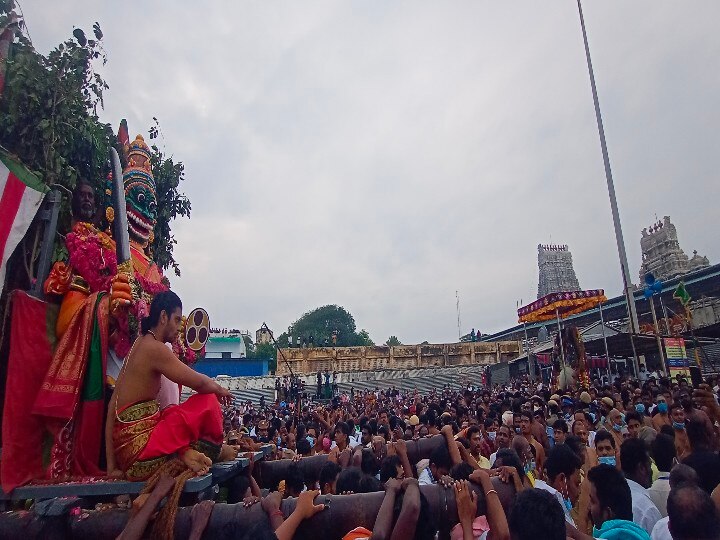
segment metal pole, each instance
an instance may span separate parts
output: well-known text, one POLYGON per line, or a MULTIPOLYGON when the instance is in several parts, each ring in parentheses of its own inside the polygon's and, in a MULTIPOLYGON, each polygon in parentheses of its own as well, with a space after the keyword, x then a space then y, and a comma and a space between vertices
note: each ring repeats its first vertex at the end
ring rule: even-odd
POLYGON ((668 336, 672 334, 669 320, 668 316, 667 309, 664 304, 662 298, 662 296, 659 296, 660 306, 663 313, 663 318, 665 323, 665 327, 666 333, 668 336))
POLYGON ((459 341, 461 341, 461 321, 460 316, 459 299, 459 295, 457 289, 456 291, 456 299, 457 321, 459 341))
POLYGON ((601 324, 602 334, 606 356, 608 376, 608 384, 612 383, 612 378, 610 370, 610 364, 609 353, 605 331, 605 326, 602 307, 602 302, 598 305, 599 307, 600 318, 601 324))
POLYGON ((636 377, 639 371, 639 365, 637 353, 634 344, 633 337, 639 327, 637 314, 628 264, 627 257, 614 186, 605 137, 595 80, 590 54, 586 30, 581 5, 581 0, 577 0, 580 20, 589 74, 594 105, 599 134, 609 196, 617 246, 620 262, 630 325, 630 336, 634 360, 633 364, 636 377))
POLYGON ((45 222, 36 281, 29 292, 30 295, 41 300, 45 298, 44 291, 44 284, 50 272, 55 245, 55 239, 57 231, 57 225, 62 196, 58 189, 54 189, 45 196, 45 208, 41 215, 41 219, 45 222))
POLYGON ((668 373, 666 367, 666 362, 659 330, 655 307, 652 295, 648 300, 649 300, 651 311, 657 343, 659 351, 661 363, 661 367, 665 375, 669 374, 668 373))
POLYGON ((564 345, 563 345, 561 325, 560 322, 559 311, 557 307, 556 309, 556 314, 558 330, 559 339, 560 343, 561 355, 561 362, 562 368, 564 371, 565 366, 564 345))
POLYGON ((536 380, 534 361, 530 357, 529 343, 528 338, 526 326, 526 322, 523 322, 523 326, 525 341, 525 347, 524 347, 527 357, 529 374, 532 381, 536 380))

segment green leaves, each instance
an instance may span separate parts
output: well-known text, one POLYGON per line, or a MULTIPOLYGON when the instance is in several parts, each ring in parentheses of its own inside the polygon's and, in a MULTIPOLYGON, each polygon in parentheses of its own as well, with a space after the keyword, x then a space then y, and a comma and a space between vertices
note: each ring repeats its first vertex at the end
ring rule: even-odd
POLYGON ((332 334, 336 332, 337 346, 347 346, 374 345, 367 331, 363 329, 357 333, 354 317, 342 307, 335 305, 326 305, 306 313, 290 326, 290 334, 286 333, 281 334, 277 341, 281 347, 289 346, 289 336, 291 336, 295 345, 299 344, 304 338, 307 342, 311 335, 315 346, 332 345, 332 334))
MULTIPOLYGON (((73 39, 66 40, 46 55, 40 54, 20 33, 12 45, 7 66, 6 83, 0 104, 0 145, 7 149, 48 185, 59 184, 72 191, 80 177, 95 186, 98 201, 104 200, 104 184, 108 171, 107 163, 109 150, 117 142, 111 126, 99 120, 98 107, 103 108, 103 93, 110 88, 100 74, 94 71, 93 62, 99 59, 105 64, 107 60, 102 44, 103 32, 96 21, 91 28, 94 39, 89 39, 81 28, 75 28, 72 33, 73 39)), ((177 190, 184 177, 184 164, 165 157, 157 148, 153 147, 152 165, 157 187, 158 217, 152 249, 157 263, 163 269, 173 268, 176 275, 180 275, 180 269, 173 257, 173 248, 176 243, 171 231, 170 222, 177 217, 189 217, 191 208, 189 199, 177 190)), ((70 228, 70 207, 64 200, 59 221, 59 231, 64 233, 70 228)), ((0 0, 0 22, 8 20, 12 2, 0 0)), ((160 134, 157 119, 153 118, 155 124, 151 139, 160 134)))
MULTIPOLYGON (((190 217, 191 204, 187 196, 177 190, 184 179, 184 166, 181 162, 175 163, 172 157, 165 157, 156 145, 152 146, 151 162, 152 170, 156 185, 157 205, 157 220, 152 248, 153 258, 164 271, 171 267, 177 276, 181 275, 180 268, 173 256, 173 251, 176 241, 171 232, 170 223, 178 217, 190 217)), ((156 134, 159 128, 158 120, 154 118, 155 122, 156 134)))
POLYGON ((83 47, 87 44, 87 39, 83 30, 79 28, 75 28, 73 31, 73 35, 76 39, 82 48, 83 47))

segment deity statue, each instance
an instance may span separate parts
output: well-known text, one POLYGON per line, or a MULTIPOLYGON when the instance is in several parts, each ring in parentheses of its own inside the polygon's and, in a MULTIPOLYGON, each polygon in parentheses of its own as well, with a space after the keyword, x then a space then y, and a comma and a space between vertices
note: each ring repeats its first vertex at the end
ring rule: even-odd
MULTIPOLYGON (((118 267, 114 240, 109 231, 101 231, 92 221, 94 214, 93 202, 86 188, 80 185, 74 194, 72 231, 66 236, 67 260, 55 264, 45 284, 45 293, 62 297, 56 328, 58 344, 49 369, 35 402, 33 413, 48 419, 48 426, 55 437, 49 473, 52 478, 103 474, 104 458, 101 451, 107 400, 131 345, 138 333, 139 321, 147 315, 149 305, 154 295, 169 288, 169 283, 150 256, 148 248, 152 242, 157 213, 156 189, 151 169, 150 150, 140 134, 130 143, 122 140, 126 158, 123 177, 131 255, 132 275, 118 267)), ((108 223, 114 222, 114 212, 111 206, 105 210, 108 223)), ((112 194, 108 186, 106 195, 112 194)))

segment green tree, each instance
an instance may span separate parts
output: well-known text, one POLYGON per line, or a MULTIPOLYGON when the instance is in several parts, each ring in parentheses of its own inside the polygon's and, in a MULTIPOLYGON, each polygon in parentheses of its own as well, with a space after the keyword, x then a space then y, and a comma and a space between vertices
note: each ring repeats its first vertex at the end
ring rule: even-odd
POLYGON ((396 336, 392 335, 388 339, 385 344, 385 345, 390 346, 398 346, 403 344, 400 341, 396 336))
MULTIPOLYGON (((97 111, 103 107, 104 92, 110 88, 94 67, 97 62, 105 64, 107 60, 102 43, 103 36, 99 23, 94 23, 90 39, 80 27, 73 30, 73 38, 63 42, 46 55, 39 54, 22 31, 17 31, 8 56, 5 86, 0 99, 0 145, 22 163, 47 185, 57 185, 72 191, 80 179, 85 180, 96 188, 96 201, 105 201, 105 180, 109 171, 107 166, 110 148, 119 144, 111 126, 101 121, 97 111)), ((178 216, 190 217, 190 200, 177 190, 184 177, 184 165, 152 147, 152 166, 157 186, 158 217, 152 249, 154 258, 160 267, 166 270, 171 267, 178 276, 179 268, 173 257, 174 238, 169 224, 178 216)), ((42 227, 38 220, 31 227, 18 250, 23 252, 11 261, 8 270, 8 289, 16 287, 25 288, 33 280, 42 227)), ((68 197, 64 197, 59 218, 58 230, 64 234, 70 227, 70 207, 68 197)), ((0 0, 0 32, 10 23, 13 1, 0 0)), ((156 119, 149 138, 158 135, 158 125, 156 119)))
MULTIPOLYGON (((335 305, 326 305, 306 313, 291 325, 290 334, 296 344, 304 338, 308 342, 311 335, 315 346, 322 346, 326 343, 333 345, 333 331, 337 336, 336 346, 345 346, 372 345, 373 343, 366 330, 356 332, 356 324, 352 315, 342 307, 335 305)), ((281 347, 287 347, 289 343, 289 336, 287 331, 276 338, 281 347)))
POLYGON ((151 158, 152 170, 156 185, 157 199, 157 221, 152 248, 153 259, 164 271, 171 267, 177 276, 181 275, 180 268, 173 256, 173 249, 177 242, 172 233, 170 224, 177 217, 190 217, 191 203, 187 196, 177 190, 180 184, 184 179, 184 166, 182 162, 175 163, 172 157, 165 157, 157 146, 153 145, 151 158))
POLYGON ((269 370, 274 372, 277 368, 277 351, 275 347, 272 343, 262 343, 257 345, 255 355, 256 358, 263 359, 268 359, 268 364, 269 370))
POLYGON ((363 329, 357 334, 357 341, 358 341, 357 345, 368 346, 373 346, 375 345, 374 341, 370 337, 368 331, 363 329))
POLYGON ((251 337, 243 334, 242 337, 245 345, 246 351, 246 358, 250 359, 255 357, 256 353, 256 349, 251 337))

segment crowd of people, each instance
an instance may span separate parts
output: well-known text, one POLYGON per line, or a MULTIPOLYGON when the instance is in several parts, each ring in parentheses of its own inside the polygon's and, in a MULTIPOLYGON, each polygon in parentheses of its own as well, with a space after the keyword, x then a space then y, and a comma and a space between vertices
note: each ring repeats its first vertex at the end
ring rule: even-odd
MULTIPOLYGON (((437 484, 439 489, 454 489, 459 522, 450 533, 452 538, 531 539, 543 538, 720 539, 720 410, 717 377, 711 377, 695 388, 683 377, 671 379, 643 373, 642 380, 625 376, 608 383, 595 379, 589 386, 562 392, 524 378, 490 388, 457 385, 421 395, 418 391, 382 390, 353 392, 324 403, 280 399, 260 409, 251 404, 226 410, 226 442, 244 451, 268 442, 276 446, 275 458, 294 460, 280 482, 265 496, 254 481, 249 485, 244 504, 262 503, 274 518, 268 498, 299 497, 298 511, 306 518, 323 509, 311 504, 315 494, 386 492, 372 530, 349 530, 345 538, 434 538, 439 528, 422 514, 429 511, 420 486, 437 484), (445 440, 426 458, 411 464, 408 453, 408 442, 438 436, 445 440), (328 455, 318 474, 303 473, 299 461, 312 455, 328 455), (513 488, 511 501, 501 501, 495 488, 498 481, 513 488), (484 493, 485 515, 477 516, 477 491, 484 493)), ((280 520, 269 519, 281 538, 280 520)))

